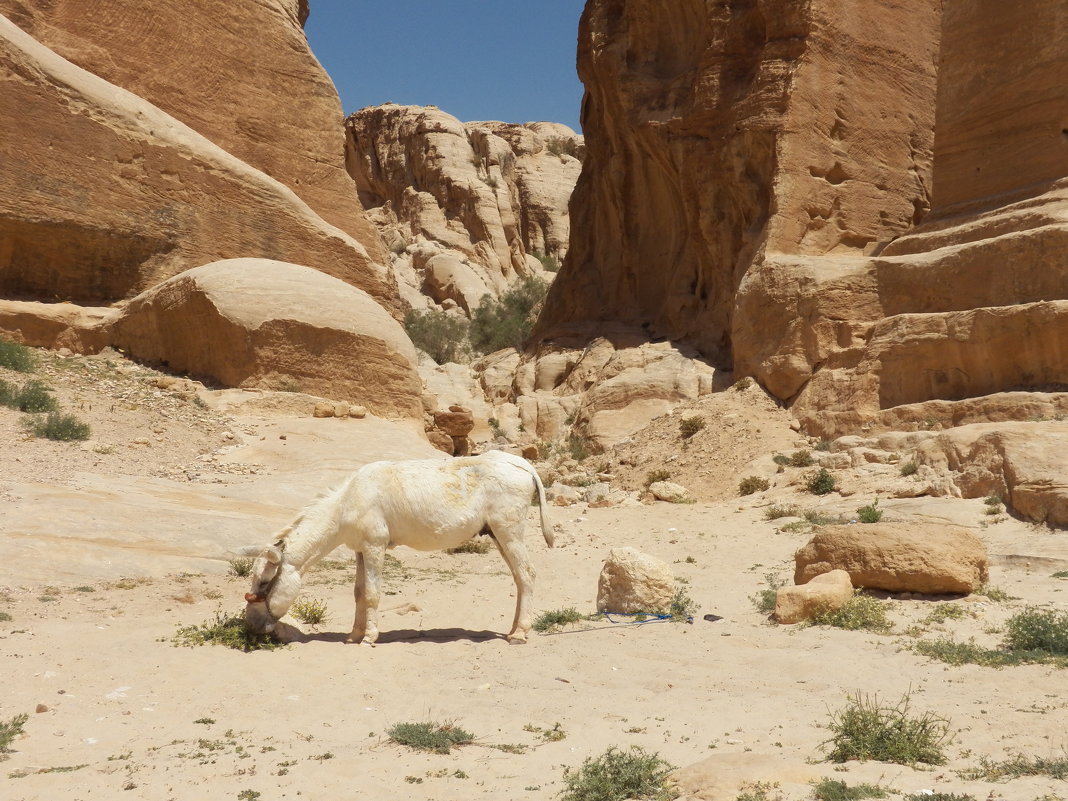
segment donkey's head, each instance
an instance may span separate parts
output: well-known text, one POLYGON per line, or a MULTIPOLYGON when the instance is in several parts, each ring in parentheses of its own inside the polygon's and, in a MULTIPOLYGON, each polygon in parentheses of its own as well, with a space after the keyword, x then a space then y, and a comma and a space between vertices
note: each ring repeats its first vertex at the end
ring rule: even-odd
POLYGON ((284 540, 258 550, 251 572, 252 581, 250 591, 244 595, 246 600, 245 621, 251 631, 262 634, 273 631, 278 620, 284 616, 299 594, 301 583, 301 577, 295 568, 285 560, 285 542, 284 540))

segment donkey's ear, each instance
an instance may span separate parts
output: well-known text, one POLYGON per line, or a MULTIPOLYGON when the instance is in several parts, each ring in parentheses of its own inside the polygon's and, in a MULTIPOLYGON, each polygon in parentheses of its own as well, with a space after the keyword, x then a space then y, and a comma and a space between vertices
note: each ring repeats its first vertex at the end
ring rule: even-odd
POLYGON ((265 546, 261 545, 248 545, 230 549, 230 552, 240 556, 255 557, 259 556, 263 551, 265 546))
POLYGON ((277 546, 271 545, 263 552, 263 556, 267 559, 267 561, 273 564, 280 564, 282 557, 282 551, 277 546))

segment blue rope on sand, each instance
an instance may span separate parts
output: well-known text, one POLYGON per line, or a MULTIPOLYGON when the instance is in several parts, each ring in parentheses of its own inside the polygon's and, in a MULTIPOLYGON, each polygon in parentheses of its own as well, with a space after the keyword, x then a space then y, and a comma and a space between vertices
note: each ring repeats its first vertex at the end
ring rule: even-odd
MULTIPOLYGON (((619 625, 641 625, 649 623, 662 622, 673 619, 672 615, 668 614, 648 615, 644 620, 627 620, 621 621, 613 620, 610 614, 603 613, 605 619, 614 624, 619 625)), ((692 623, 692 616, 687 619, 687 622, 692 623)))

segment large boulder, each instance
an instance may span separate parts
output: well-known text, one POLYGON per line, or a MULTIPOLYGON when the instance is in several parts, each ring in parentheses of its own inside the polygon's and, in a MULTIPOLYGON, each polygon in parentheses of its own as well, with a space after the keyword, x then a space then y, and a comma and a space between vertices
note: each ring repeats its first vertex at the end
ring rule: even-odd
POLYGON ((164 363, 171 369, 209 378, 228 386, 292 389, 360 404, 376 415, 422 418, 421 385, 416 370, 417 352, 399 324, 367 294, 339 280, 303 266, 261 259, 232 259, 207 264, 185 272, 133 298, 120 319, 112 323, 108 339, 135 358, 164 363))
POLYGON ((971 593, 988 581, 988 557, 985 545, 970 529, 948 524, 874 523, 822 527, 795 555, 795 584, 803 585, 819 575, 835 570, 846 570, 854 587, 900 592, 914 592, 930 594, 971 593))
POLYGON ((669 566, 662 561, 631 547, 612 548, 599 576, 597 598, 597 609, 601 612, 625 614, 666 612, 670 609, 675 590, 674 578, 669 566))

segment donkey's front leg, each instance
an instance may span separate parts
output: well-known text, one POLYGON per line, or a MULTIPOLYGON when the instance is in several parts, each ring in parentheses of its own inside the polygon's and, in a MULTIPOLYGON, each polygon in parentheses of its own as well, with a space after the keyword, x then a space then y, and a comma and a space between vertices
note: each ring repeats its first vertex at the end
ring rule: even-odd
POLYGON ((366 571, 365 566, 366 562, 363 553, 356 553, 356 576, 354 588, 355 608, 355 616, 352 630, 347 640, 348 643, 360 643, 364 638, 367 625, 366 571))

